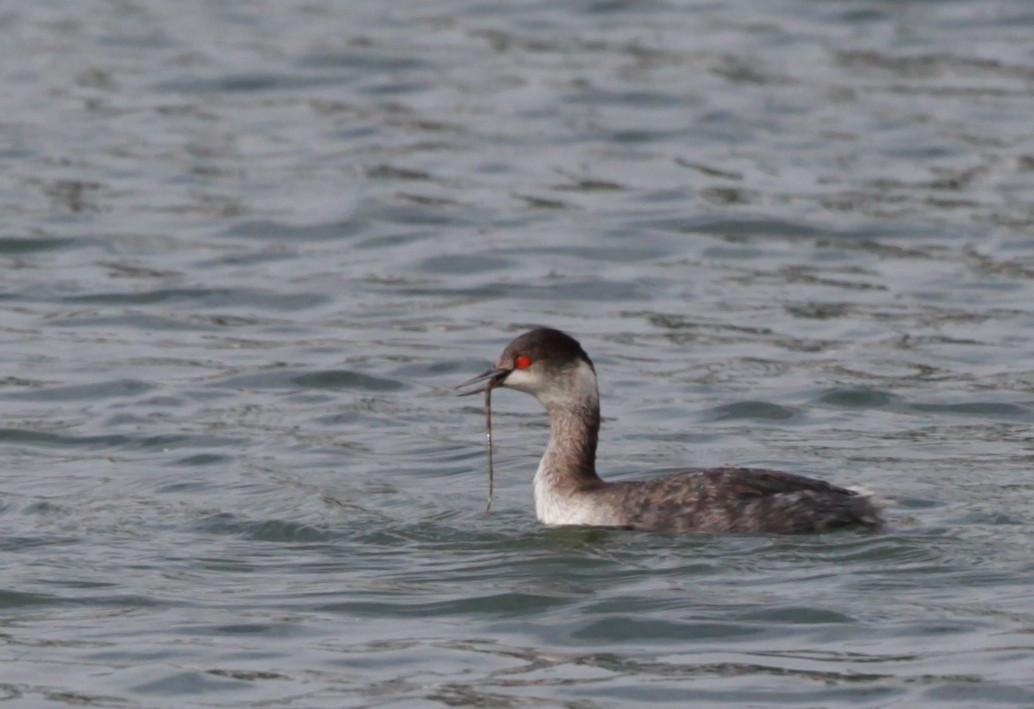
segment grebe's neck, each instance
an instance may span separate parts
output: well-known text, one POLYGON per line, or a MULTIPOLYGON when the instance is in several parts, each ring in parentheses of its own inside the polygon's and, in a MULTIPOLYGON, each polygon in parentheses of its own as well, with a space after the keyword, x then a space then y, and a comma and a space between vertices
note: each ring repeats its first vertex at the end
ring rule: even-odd
POLYGON ((537 516, 546 524, 567 524, 568 504, 578 493, 604 485, 597 474, 595 466, 600 420, 600 408, 595 376, 589 364, 581 364, 569 377, 565 377, 559 391, 541 392, 538 397, 549 413, 551 421, 550 438, 534 479, 534 486, 537 516))
POLYGON ((544 474, 552 478, 554 484, 580 485, 600 480, 595 470, 596 452, 600 423, 600 412, 598 401, 589 406, 552 407, 549 411, 551 422, 550 438, 539 468, 537 477, 544 474))

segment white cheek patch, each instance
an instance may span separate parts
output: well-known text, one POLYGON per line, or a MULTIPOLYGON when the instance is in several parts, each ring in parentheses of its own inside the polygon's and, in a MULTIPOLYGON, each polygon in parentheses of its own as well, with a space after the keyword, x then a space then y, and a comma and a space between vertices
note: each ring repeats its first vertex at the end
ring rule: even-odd
POLYGON ((516 370, 507 378, 506 386, 531 393, 548 409, 553 406, 587 405, 593 406, 598 404, 598 393, 596 377, 590 365, 581 360, 572 368, 565 370, 559 376, 546 376, 541 371, 516 370))
POLYGON ((504 386, 518 390, 533 393, 542 386, 541 378, 529 369, 514 369, 506 378, 504 386))
POLYGON ((581 360, 571 369, 565 371, 563 376, 551 380, 548 386, 539 392, 539 399, 545 404, 553 402, 561 404, 586 404, 595 405, 598 401, 598 392, 596 376, 589 364, 581 360))

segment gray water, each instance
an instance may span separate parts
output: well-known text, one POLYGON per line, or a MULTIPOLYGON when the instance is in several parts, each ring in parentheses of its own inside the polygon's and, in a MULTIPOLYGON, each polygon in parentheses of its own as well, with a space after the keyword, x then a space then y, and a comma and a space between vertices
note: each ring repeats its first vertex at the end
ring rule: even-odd
POLYGON ((0 698, 17 707, 231 707, 1014 706, 1034 704, 1034 130, 1034 8, 1025 1, 461 2, 54 0, 6 5, 0 12, 0 336, 5 360, 0 386, 0 698), (533 514, 530 481, 548 431, 545 416, 530 397, 506 391, 495 395, 496 496, 489 516, 481 402, 453 397, 452 386, 484 369, 515 334, 538 323, 574 333, 597 362, 605 417, 600 468, 606 478, 626 479, 681 465, 765 465, 875 490, 890 502, 888 532, 792 537, 681 536, 540 527, 533 514))

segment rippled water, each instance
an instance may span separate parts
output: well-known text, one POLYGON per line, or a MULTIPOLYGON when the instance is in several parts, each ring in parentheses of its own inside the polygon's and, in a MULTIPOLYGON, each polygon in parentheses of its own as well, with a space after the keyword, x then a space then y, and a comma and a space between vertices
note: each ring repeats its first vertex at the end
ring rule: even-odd
POLYGON ((7 363, 1 379, 0 697, 17 706, 196 707, 775 705, 1034 705, 1034 569, 1030 541, 1034 526, 1034 139, 1034 13, 1027 2, 986 1, 440 3, 50 1, 0 11, 4 111, 0 119, 0 331, 7 363), (452 386, 485 368, 512 336, 535 323, 573 332, 597 362, 605 412, 600 468, 613 480, 686 464, 771 466, 871 488, 893 502, 888 533, 795 537, 677 536, 541 527, 533 517, 530 480, 548 430, 545 416, 527 396, 501 391, 495 398, 496 496, 491 516, 482 516, 487 485, 480 402, 452 397, 452 386))

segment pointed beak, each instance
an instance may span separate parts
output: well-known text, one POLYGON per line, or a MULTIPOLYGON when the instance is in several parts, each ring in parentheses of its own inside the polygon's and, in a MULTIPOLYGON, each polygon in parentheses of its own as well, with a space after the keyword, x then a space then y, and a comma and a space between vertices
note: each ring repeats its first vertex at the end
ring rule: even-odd
POLYGON ((484 386, 479 386, 471 390, 458 393, 457 396, 468 396, 501 386, 512 370, 493 368, 462 383, 455 388, 459 389, 484 382, 484 386))

